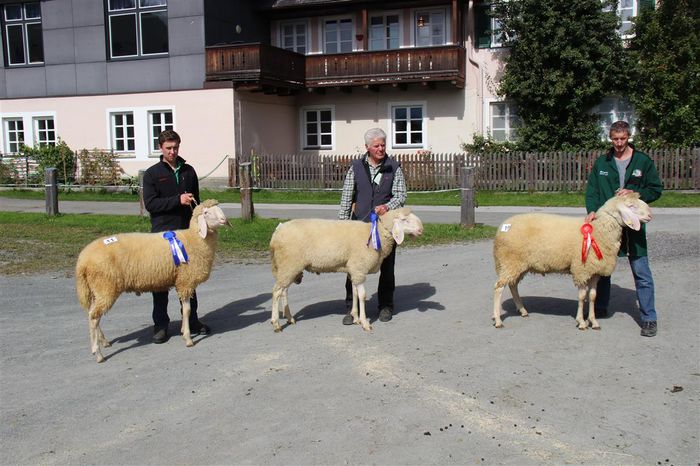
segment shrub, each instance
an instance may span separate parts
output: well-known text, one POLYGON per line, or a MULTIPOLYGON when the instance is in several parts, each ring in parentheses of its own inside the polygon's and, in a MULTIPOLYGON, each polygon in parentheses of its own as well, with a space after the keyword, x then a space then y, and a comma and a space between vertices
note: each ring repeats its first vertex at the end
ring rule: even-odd
POLYGON ((37 164, 35 173, 30 173, 28 181, 31 183, 43 183, 45 169, 50 168, 57 168, 57 182, 63 184, 69 184, 75 181, 75 170, 76 160, 75 155, 68 145, 63 141, 60 140, 56 145, 44 145, 37 147, 30 147, 23 145, 19 148, 22 156, 35 160, 37 164))
POLYGON ((79 152, 78 157, 80 161, 80 178, 81 184, 88 185, 113 186, 122 184, 122 179, 124 171, 117 161, 116 157, 112 152, 96 149, 90 151, 84 149, 79 152))

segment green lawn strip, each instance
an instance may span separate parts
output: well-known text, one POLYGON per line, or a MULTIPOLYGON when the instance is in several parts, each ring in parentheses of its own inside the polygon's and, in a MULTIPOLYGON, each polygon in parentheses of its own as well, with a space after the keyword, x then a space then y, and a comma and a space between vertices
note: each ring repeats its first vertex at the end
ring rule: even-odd
MULTIPOLYGON (((37 213, 0 212, 0 235, 3 239, 3 246, 0 250, 0 274, 11 275, 20 274, 51 273, 57 272, 71 274, 80 250, 87 244, 96 238, 124 232, 146 232, 150 230, 150 221, 140 216, 63 214, 53 217, 37 213)), ((269 262, 268 248, 271 235, 281 220, 259 218, 249 221, 231 218, 232 228, 221 229, 216 261, 225 262, 269 262)), ((493 238, 495 231, 494 227, 479 225, 473 229, 467 230, 455 225, 426 224, 423 236, 419 238, 408 238, 405 244, 408 248, 493 238)))
MULTIPOLYGON (((585 203, 584 194, 579 192, 536 192, 532 193, 522 192, 503 192, 476 190, 476 206, 533 206, 556 207, 583 207, 585 203)), ((310 204, 338 205, 340 201, 340 191, 285 191, 253 190, 253 203, 310 204)), ((138 195, 129 193, 113 193, 98 190, 79 192, 75 191, 59 192, 59 201, 123 201, 134 202, 138 201, 138 195)), ((460 190, 441 192, 417 192, 408 194, 408 205, 426 205, 457 206, 461 204, 460 190)), ((700 207, 700 193, 665 191, 662 197, 654 203, 652 207, 700 207)), ((213 190, 204 188, 201 192, 201 199, 213 198, 225 203, 240 203, 240 192, 235 189, 213 190)), ((0 190, 0 197, 43 200, 45 192, 26 190, 0 190)))

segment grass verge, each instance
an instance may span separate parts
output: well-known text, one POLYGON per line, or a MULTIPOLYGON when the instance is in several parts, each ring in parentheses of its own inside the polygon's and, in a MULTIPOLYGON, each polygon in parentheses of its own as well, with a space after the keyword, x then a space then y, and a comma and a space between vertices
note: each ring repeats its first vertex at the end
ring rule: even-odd
MULTIPOLYGON (((476 191, 476 201, 478 206, 533 206, 556 207, 583 207, 585 203, 584 194, 580 192, 561 193, 557 192, 512 192, 476 191)), ((282 191, 254 190, 253 195, 253 203, 304 204, 317 204, 338 205, 340 201, 340 193, 336 191, 282 191)), ((65 191, 59 193, 59 200, 72 201, 124 201, 133 202, 138 201, 138 195, 129 193, 112 193, 103 191, 65 191)), ((444 192, 432 192, 408 193, 408 205, 432 205, 457 206, 461 204, 460 191, 455 190, 444 192)), ((691 192, 666 191, 659 200, 654 202, 653 207, 700 207, 700 193, 691 192)), ((200 194, 202 199, 214 198, 221 202, 240 203, 240 192, 235 189, 215 190, 203 189, 200 194)), ((43 200, 44 192, 40 190, 0 190, 0 197, 43 200)))
MULTIPOLYGON (((62 273, 71 276, 78 254, 86 244, 99 237, 124 232, 150 232, 150 220, 139 216, 64 214, 52 217, 37 213, 0 212, 0 235, 3 239, 3 246, 0 250, 0 274, 9 275, 47 273, 62 273)), ((232 228, 225 228, 220 231, 219 247, 217 251, 217 262, 267 262, 269 239, 280 220, 257 218, 252 221, 244 221, 238 218, 231 218, 232 228)), ((458 225, 426 224, 423 235, 419 238, 408 238, 405 244, 408 248, 493 238, 496 227, 480 225, 470 230, 463 229, 458 225)))

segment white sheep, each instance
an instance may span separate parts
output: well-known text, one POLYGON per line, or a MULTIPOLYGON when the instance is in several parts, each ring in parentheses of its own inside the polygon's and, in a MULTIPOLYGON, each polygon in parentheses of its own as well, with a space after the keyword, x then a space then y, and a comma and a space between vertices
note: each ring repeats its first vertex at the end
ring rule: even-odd
POLYGON ((602 254, 602 259, 598 258, 593 248, 588 254, 584 264, 582 257, 583 234, 580 230, 584 223, 582 219, 542 213, 532 213, 513 216, 501 224, 494 240, 493 252, 498 280, 494 286, 493 320, 496 328, 502 328, 501 311, 501 297, 504 286, 508 285, 517 309, 524 318, 528 315, 519 295, 517 285, 527 272, 544 274, 553 273, 571 274, 578 291, 578 307, 576 318, 579 330, 587 329, 589 320, 593 329, 600 329, 594 310, 597 283, 600 276, 610 276, 615 268, 624 226, 638 230, 642 227, 640 223, 652 220, 649 206, 639 198, 638 192, 622 196, 616 196, 608 200, 596 213, 596 217, 591 223, 593 229, 592 234, 602 254), (589 299, 588 322, 583 317, 583 307, 587 294, 589 299))
POLYGON ((111 346, 99 326, 100 319, 108 311, 123 292, 142 292, 165 291, 174 286, 182 305, 182 335, 188 347, 193 346, 189 326, 190 300, 197 286, 207 280, 210 274, 218 238, 217 229, 226 224, 230 225, 216 200, 206 200, 194 209, 189 228, 174 231, 184 248, 189 259, 176 267, 169 241, 164 238, 162 233, 127 233, 96 239, 82 250, 76 263, 76 285, 78 300, 88 315, 91 350, 98 362, 104 361, 100 348, 111 346))
POLYGON ((272 311, 271 322, 276 333, 282 330, 278 321, 280 298, 284 304, 284 316, 291 325, 295 323, 288 306, 287 292, 291 283, 301 283, 304 270, 316 273, 339 272, 347 273, 350 277, 353 287, 353 302, 351 314, 355 323, 359 323, 365 331, 371 330, 365 311, 366 294, 364 284, 367 275, 378 271, 382 262, 390 253, 395 244, 402 244, 405 233, 417 236, 422 234, 423 227, 419 218, 406 207, 395 210, 391 210, 379 217, 377 230, 381 240, 381 248, 377 250, 368 245, 371 228, 370 223, 352 220, 297 219, 282 223, 276 229, 271 238, 270 245, 272 264, 272 271, 275 281, 272 293, 272 311))

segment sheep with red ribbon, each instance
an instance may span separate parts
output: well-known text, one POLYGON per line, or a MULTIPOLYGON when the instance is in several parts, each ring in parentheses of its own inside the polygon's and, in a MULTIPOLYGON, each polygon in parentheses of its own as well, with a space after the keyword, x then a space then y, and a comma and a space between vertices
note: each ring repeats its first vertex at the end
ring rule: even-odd
POLYGON ((578 291, 578 305, 576 320, 579 329, 586 330, 590 322, 592 329, 600 329, 594 310, 597 283, 600 276, 610 276, 614 270, 624 227, 640 230, 641 224, 651 220, 651 209, 635 192, 622 196, 616 196, 607 201, 596 213, 595 219, 589 225, 580 219, 558 215, 539 213, 530 213, 513 216, 501 224, 494 240, 493 253, 498 279, 494 286, 493 320, 496 328, 503 327, 501 316, 502 311, 501 298, 504 287, 508 284, 517 308, 524 318, 528 315, 518 292, 518 284, 527 273, 547 274, 552 273, 571 274, 578 291), (584 319, 583 309, 586 296, 589 300, 588 319, 584 319))

